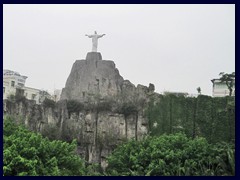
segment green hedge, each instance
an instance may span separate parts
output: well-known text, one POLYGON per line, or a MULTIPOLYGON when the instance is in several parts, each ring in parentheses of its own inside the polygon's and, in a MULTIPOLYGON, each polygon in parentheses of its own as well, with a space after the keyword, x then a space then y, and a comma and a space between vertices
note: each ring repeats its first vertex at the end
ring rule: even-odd
POLYGON ((176 96, 171 94, 169 95, 161 95, 157 103, 153 102, 157 100, 151 100, 146 113, 149 120, 149 127, 151 135, 160 135, 165 133, 170 134, 168 133, 184 132, 187 136, 192 137, 203 136, 210 142, 228 141, 226 142, 234 141, 235 137, 235 101, 234 97, 225 97, 213 98, 209 96, 199 95, 197 98, 193 97, 176 96))

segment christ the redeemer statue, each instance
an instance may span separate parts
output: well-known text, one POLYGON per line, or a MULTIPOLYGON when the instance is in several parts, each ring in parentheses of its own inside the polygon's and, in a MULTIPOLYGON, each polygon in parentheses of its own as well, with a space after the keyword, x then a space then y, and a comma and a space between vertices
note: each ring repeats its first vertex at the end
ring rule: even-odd
POLYGON ((89 36, 87 37, 92 38, 92 52, 97 52, 98 40, 98 38, 100 38, 104 36, 106 34, 98 35, 96 31, 95 31, 93 35, 87 35, 87 34, 84 36, 89 36))

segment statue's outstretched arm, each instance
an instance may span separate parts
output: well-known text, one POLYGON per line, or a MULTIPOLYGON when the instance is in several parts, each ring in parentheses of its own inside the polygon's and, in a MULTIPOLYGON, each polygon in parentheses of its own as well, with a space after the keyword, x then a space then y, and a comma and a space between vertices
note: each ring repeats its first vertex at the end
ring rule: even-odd
POLYGON ((90 38, 93 36, 85 34, 85 36, 88 36, 90 38))
POLYGON ((107 34, 101 34, 103 35, 99 35, 99 38, 103 37, 103 36, 107 34))

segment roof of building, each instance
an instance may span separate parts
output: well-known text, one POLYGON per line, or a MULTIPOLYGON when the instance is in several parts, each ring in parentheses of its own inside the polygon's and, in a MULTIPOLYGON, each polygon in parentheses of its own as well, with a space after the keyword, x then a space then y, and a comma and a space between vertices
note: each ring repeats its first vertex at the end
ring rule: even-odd
MULTIPOLYGON (((211 81, 212 83, 217 82, 223 82, 219 79, 212 79, 211 81)), ((234 80, 235 82, 235 79, 234 80)))
POLYGON ((18 72, 6 69, 3 69, 3 76, 20 76, 25 79, 28 77, 26 76, 20 75, 20 73, 18 73, 18 72))

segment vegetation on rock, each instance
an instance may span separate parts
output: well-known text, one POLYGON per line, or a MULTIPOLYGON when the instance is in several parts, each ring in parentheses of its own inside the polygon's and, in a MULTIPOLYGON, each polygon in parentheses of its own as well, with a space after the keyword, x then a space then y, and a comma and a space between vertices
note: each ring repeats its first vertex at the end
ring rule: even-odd
POLYGON ((79 113, 82 109, 83 111, 84 106, 83 103, 80 102, 76 100, 70 100, 68 101, 67 102, 67 109, 70 117, 71 112, 72 113, 79 113))
POLYGON ((56 104, 57 103, 53 100, 46 98, 45 98, 42 104, 43 104, 43 107, 50 108, 55 108, 56 104))

